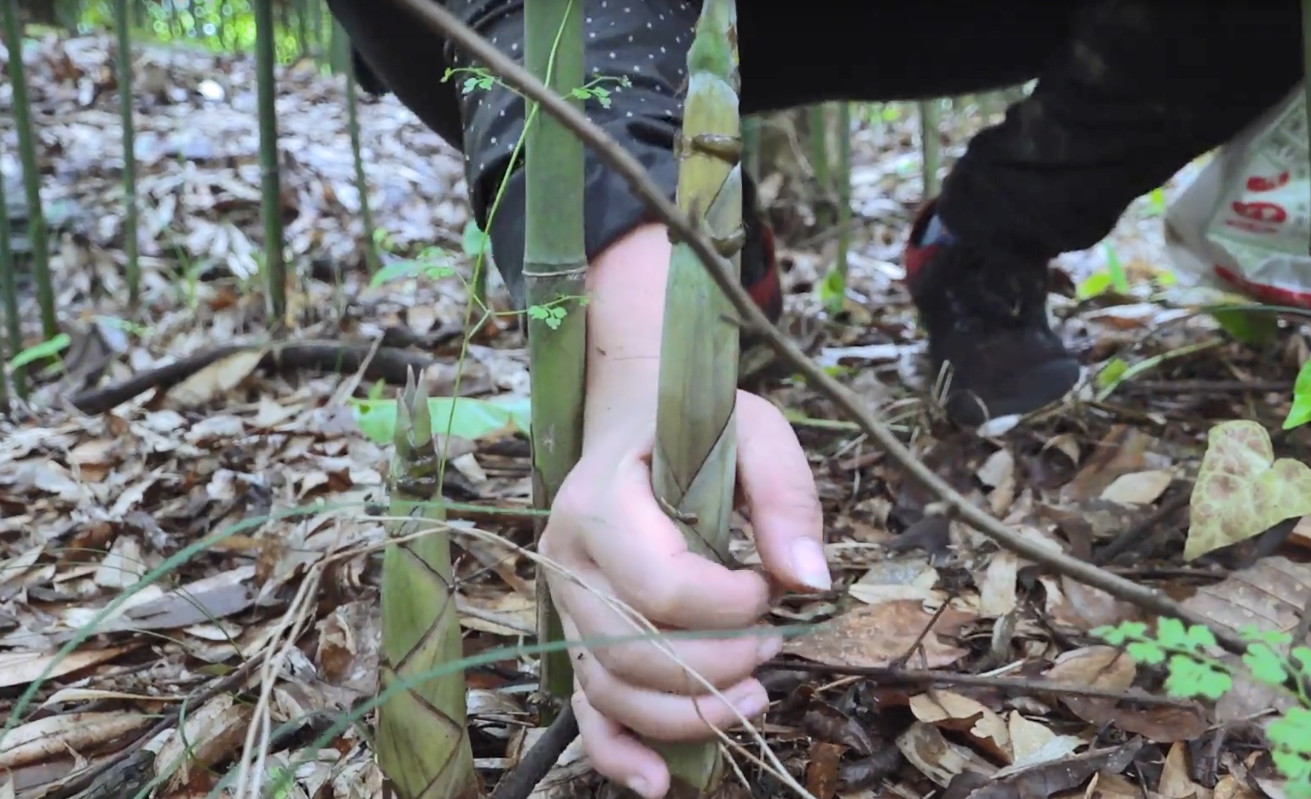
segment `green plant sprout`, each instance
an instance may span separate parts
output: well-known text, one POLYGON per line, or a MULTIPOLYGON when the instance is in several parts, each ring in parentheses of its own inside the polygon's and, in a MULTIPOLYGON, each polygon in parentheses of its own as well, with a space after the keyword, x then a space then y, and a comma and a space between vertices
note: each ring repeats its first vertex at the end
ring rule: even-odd
MULTIPOLYGON (((1249 642, 1241 661, 1244 669, 1259 682, 1286 690, 1291 681, 1296 688, 1291 693, 1299 703, 1270 723, 1265 731, 1271 746, 1272 761, 1287 781, 1285 790, 1290 799, 1311 799, 1311 698, 1307 687, 1311 682, 1311 646, 1294 646, 1285 655, 1280 652, 1292 643, 1292 634, 1249 627, 1240 630, 1240 636, 1249 642)), ((1164 687, 1168 694, 1177 698, 1218 700, 1233 688, 1236 668, 1210 654, 1217 649, 1217 643, 1210 629, 1200 625, 1186 626, 1176 618, 1159 618, 1153 634, 1145 622, 1133 621, 1093 629, 1092 634, 1125 651, 1129 656, 1146 665, 1166 667, 1168 676, 1164 687)))
POLYGON ((1107 261, 1105 269, 1097 270, 1082 282, 1077 289, 1077 296, 1081 300, 1099 296, 1112 289, 1119 294, 1129 294, 1131 287, 1125 269, 1114 246, 1108 241, 1103 244, 1107 261))
MULTIPOLYGON (((476 91, 489 91, 496 86, 522 97, 521 93, 501 80, 487 69, 482 67, 447 68, 442 81, 446 82, 451 78, 462 74, 467 76, 461 85, 462 92, 467 95, 476 91)), ((612 83, 626 88, 631 86, 631 80, 626 76, 611 77, 607 76, 598 76, 583 85, 570 90, 570 95, 575 98, 584 100, 595 99, 605 108, 610 108, 611 99, 609 90, 603 88, 603 84, 612 83)))
POLYGON ((1306 424, 1311 418, 1311 359, 1300 367, 1293 390, 1293 401, 1288 413, 1282 425, 1282 429, 1287 431, 1306 424))

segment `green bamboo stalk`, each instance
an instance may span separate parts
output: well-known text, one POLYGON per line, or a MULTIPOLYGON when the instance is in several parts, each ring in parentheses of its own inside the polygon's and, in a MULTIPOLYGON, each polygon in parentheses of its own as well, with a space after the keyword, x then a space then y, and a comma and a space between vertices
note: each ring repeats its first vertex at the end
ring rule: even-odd
MULTIPOLYGON (((392 499, 390 515, 388 530, 393 542, 384 550, 381 598, 383 620, 380 688, 386 690, 395 683, 418 680, 421 674, 462 658, 462 640, 452 588, 452 569, 449 534, 433 527, 445 516, 438 502, 440 458, 434 438, 429 399, 422 382, 411 371, 397 405, 394 456, 390 473, 392 499), (399 541, 427 529, 429 534, 399 541)), ((424 678, 379 705, 376 755, 392 796, 398 799, 474 799, 480 792, 467 730, 467 699, 463 672, 458 670, 441 676, 424 678)))
MULTIPOLYGON (((9 357, 14 357, 23 350, 23 341, 17 299, 16 274, 17 268, 12 249, 4 179, 0 175, 0 297, 3 301, 7 332, 9 357)), ((21 368, 12 373, 14 392, 19 398, 27 399, 26 375, 21 368)), ((0 353, 0 381, 4 380, 3 371, 4 355, 0 353)))
POLYGON ((295 0, 294 5, 295 16, 297 25, 297 50, 299 58, 309 54, 309 16, 308 7, 316 0, 295 0))
POLYGON ((129 292, 129 305, 134 309, 138 306, 140 293, 140 271, 138 247, 138 202, 136 186, 131 51, 131 31, 128 0, 115 0, 114 15, 117 32, 117 86, 119 95, 120 113, 123 126, 122 139, 124 164, 123 177, 125 210, 124 223, 124 247, 126 258, 126 275, 129 292))
POLYGON ((822 103, 811 106, 808 111, 808 134, 811 151, 812 167, 814 171, 816 188, 816 224, 821 229, 828 229, 833 222, 833 210, 831 202, 833 186, 829 145, 827 104, 822 103))
POLYGON ((40 171, 37 159, 34 128, 22 54, 23 50, 23 26, 17 0, 0 0, 5 38, 9 53, 9 76, 11 80, 14 124, 17 131, 20 161, 23 172, 32 260, 43 332, 47 340, 59 334, 50 269, 48 228, 40 196, 40 171))
MULTIPOLYGON (((733 308, 685 241, 674 244, 666 300, 666 319, 679 319, 679 325, 665 325, 661 354, 656 442, 652 465, 653 489, 685 536, 692 551, 725 564, 731 563, 729 528, 736 473, 735 405, 739 359, 739 336, 733 308)), ((688 88, 682 131, 675 148, 680 160, 677 204, 718 244, 739 277, 742 240, 742 180, 735 0, 704 0, 688 56, 688 88)), ((672 797, 698 797, 710 794, 722 780, 723 766, 716 740, 704 743, 659 746, 673 774, 672 797)))
POLYGON ((936 195, 939 189, 938 175, 941 163, 940 116, 939 100, 932 100, 918 102, 922 153, 922 198, 926 201, 936 195))
POLYGON ((180 22, 178 19, 178 13, 174 0, 165 0, 170 42, 177 43, 181 36, 180 22))
POLYGON ((323 28, 324 16, 323 0, 309 0, 309 6, 311 18, 310 27, 310 34, 313 45, 312 51, 316 60, 323 64, 324 58, 324 50, 323 46, 324 32, 323 28))
MULTIPOLYGON (((8 357, 7 350, 11 350, 16 355, 21 345, 21 332, 15 331, 15 324, 18 320, 15 279, 15 267, 9 235, 9 225, 3 175, 0 175, 0 297, 3 301, 6 323, 10 332, 10 347, 6 347, 4 341, 0 338, 0 413, 6 412, 9 406, 9 393, 6 362, 8 357)), ((17 383, 21 375, 21 371, 15 373, 15 392, 21 396, 23 392, 17 383)))
POLYGON ((375 233, 375 225, 369 198, 369 185, 362 155, 362 142, 358 110, 357 85, 355 71, 348 58, 348 66, 346 70, 346 102, 348 118, 348 128, 355 171, 356 184, 360 199, 360 212, 365 235, 365 249, 366 263, 370 273, 376 273, 381 267, 375 233))
POLYGON ((266 275, 268 282, 269 311, 273 327, 280 327, 286 322, 286 266, 284 256, 284 240, 281 210, 281 195, 277 138, 276 105, 276 87, 274 81, 274 66, 276 57, 274 17, 272 0, 254 0, 256 47, 257 104, 259 123, 262 202, 261 207, 265 241, 266 275))
POLYGON ((836 166, 836 191, 838 238, 835 265, 835 286, 839 289, 830 296, 830 312, 835 314, 843 311, 849 268, 849 259, 852 231, 851 190, 851 103, 843 102, 838 105, 838 162, 836 166))
MULTIPOLYGON (((555 118, 538 112, 538 104, 529 104, 524 143, 526 190, 524 269, 528 310, 528 334, 530 358, 534 504, 548 510, 565 478, 576 462, 581 451, 586 359, 586 315, 583 309, 586 271, 583 213, 584 145, 555 118)), ((584 83, 584 20, 582 0, 528 0, 525 4, 525 67, 555 92, 582 110, 583 101, 570 93, 584 83)), ((572 689, 572 671, 566 650, 546 655, 542 662, 541 686, 554 698, 567 699, 572 689)), ((537 569, 539 638, 545 642, 563 638, 560 620, 551 603, 543 570, 537 569)))

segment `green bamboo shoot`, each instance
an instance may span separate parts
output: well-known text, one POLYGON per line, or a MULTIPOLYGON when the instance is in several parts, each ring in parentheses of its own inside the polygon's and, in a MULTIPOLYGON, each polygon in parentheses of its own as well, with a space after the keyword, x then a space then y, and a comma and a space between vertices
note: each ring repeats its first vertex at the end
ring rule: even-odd
POLYGON ((123 173, 124 201, 125 207, 123 236, 130 307, 136 308, 139 302, 140 284, 140 274, 138 248, 138 205, 136 185, 132 82, 131 39, 128 0, 115 0, 114 10, 117 40, 117 85, 123 129, 122 136, 124 164, 123 173))
MULTIPOLYGON (((547 510, 581 452, 586 354, 586 316, 583 306, 586 272, 583 213, 584 148, 581 142, 555 118, 540 113, 536 103, 529 103, 525 137, 526 202, 524 268, 527 298, 531 386, 531 415, 534 503, 547 510)), ((525 66, 555 92, 581 109, 582 101, 571 94, 583 84, 583 54, 584 20, 582 0, 527 0, 525 7, 525 66)), ((542 686, 553 698, 567 698, 573 685, 568 653, 563 650, 543 657, 542 686)), ((546 589, 545 573, 538 569, 538 630, 540 641, 560 640, 564 635, 546 589)))
MULTIPOLYGON (((464 671, 458 670, 436 677, 419 676, 462 658, 462 642, 452 585, 452 569, 449 534, 432 529, 426 535, 390 544, 384 552, 381 598, 383 619, 380 687, 385 690, 399 681, 417 681, 379 706, 377 752, 379 767, 396 799, 472 799, 480 794, 466 725, 467 707, 464 671)), ((404 539, 433 525, 444 516, 439 504, 439 453, 435 442, 427 393, 411 374, 398 401, 394 457, 390 475, 392 498, 390 517, 404 521, 388 523, 390 538, 404 539)))
POLYGON ((48 229, 40 195, 40 170, 36 152, 36 141, 23 60, 23 29, 17 0, 0 0, 0 14, 3 18, 4 34, 9 54, 9 73, 12 89, 12 106, 14 123, 17 133, 20 161, 23 171, 28 223, 28 232, 31 243, 33 268, 37 286, 38 301, 43 332, 47 340, 55 337, 59 332, 49 260, 49 246, 48 229))
MULTIPOLYGON (((733 308, 686 242, 676 242, 673 249, 666 301, 666 319, 679 319, 679 324, 665 326, 662 342, 656 442, 652 466, 654 490, 684 534, 692 551, 726 564, 731 562, 729 535, 736 471, 735 405, 739 358, 739 336, 733 308)), ((680 161, 677 198, 680 208, 713 239, 740 277, 743 202, 735 0, 705 0, 688 55, 688 90, 682 131, 675 148, 680 161)), ((723 770, 717 742, 661 747, 674 777, 670 797, 697 797, 709 794, 720 782, 723 770)))

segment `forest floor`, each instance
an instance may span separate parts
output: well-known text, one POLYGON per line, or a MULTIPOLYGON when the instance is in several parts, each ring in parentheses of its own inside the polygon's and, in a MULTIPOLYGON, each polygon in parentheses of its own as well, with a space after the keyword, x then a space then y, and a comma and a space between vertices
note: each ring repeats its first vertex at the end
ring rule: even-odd
MULTIPOLYGON (((0 704, 9 725, 0 740, 0 796, 117 796, 203 797, 236 779, 237 764, 263 750, 266 772, 295 774, 284 797, 377 797, 381 779, 361 726, 332 724, 377 692, 381 549, 390 445, 372 433, 361 398, 388 398, 416 367, 433 397, 470 396, 446 492, 450 500, 505 511, 529 508, 528 443, 521 429, 528 384, 526 349, 513 314, 499 313, 466 342, 465 192, 460 157, 391 97, 360 102, 370 205, 388 262, 440 246, 455 260, 455 277, 369 282, 342 83, 307 64, 281 70, 277 102, 286 234, 292 265, 290 329, 269 332, 261 272, 260 177, 253 61, 186 50, 143 50, 136 75, 142 298, 138 311, 126 305, 121 138, 110 41, 89 37, 43 40, 29 57, 47 212, 57 224, 53 282, 67 347, 0 427, 0 704)), ((1240 683, 1217 704, 1117 700, 1105 694, 1143 688, 1162 697, 1163 670, 1119 656, 1089 631, 1150 613, 1011 554, 933 508, 936 501, 813 389, 785 372, 758 388, 791 415, 821 490, 835 591, 780 600, 774 622, 815 625, 761 673, 777 700, 761 731, 787 769, 816 797, 922 796, 951 784, 954 799, 985 789, 1013 796, 1283 797, 1259 732, 1275 700, 1255 683, 1240 683), (1043 689, 1042 679, 1087 686, 1093 695, 1043 689), (932 686, 905 670, 943 671, 932 686)), ((1165 592, 1218 626, 1294 629, 1311 590, 1306 539, 1297 528, 1184 561, 1189 499, 1210 428, 1224 419, 1252 419, 1275 433, 1277 452, 1307 461, 1305 433, 1278 434, 1307 338, 1290 324, 1261 352, 1236 343, 1172 292, 1158 196, 1140 199, 1105 244, 1059 261, 1072 287, 1119 263, 1130 289, 1052 299, 1060 331, 1084 362, 1086 384, 1056 410, 980 433, 946 427, 925 400, 924 345, 901 281, 900 248, 921 192, 914 107, 862 122, 853 143, 854 236, 848 309, 833 319, 813 289, 834 258, 835 236, 810 229, 806 192, 786 187, 777 199, 788 290, 785 330, 889 422, 923 461, 959 491, 1024 535, 1165 592)), ((456 536, 459 607, 468 655, 510 646, 501 662, 468 671, 470 723, 479 773, 491 784, 535 739, 528 705, 534 662, 512 650, 534 631, 534 593, 529 515, 468 510, 451 514, 492 536, 456 536)), ((534 796, 588 795, 592 779, 575 744, 534 796)), ((777 778, 737 753, 730 794, 787 795, 777 778)), ((944 118, 947 164, 981 122, 960 109, 944 118)), ((18 201, 13 124, 2 119, 0 157, 11 206, 18 201)), ((34 289, 22 276, 27 343, 40 342, 34 289)), ((745 534, 737 549, 746 563, 755 557, 745 534)), ((504 293, 493 275, 490 292, 504 312, 504 293)))

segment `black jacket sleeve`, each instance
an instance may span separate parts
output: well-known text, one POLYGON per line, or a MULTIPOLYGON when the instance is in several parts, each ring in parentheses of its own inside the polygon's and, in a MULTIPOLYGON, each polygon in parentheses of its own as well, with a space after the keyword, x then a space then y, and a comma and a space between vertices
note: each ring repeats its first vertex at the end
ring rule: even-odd
MULTIPOLYGON (((330 0, 330 9, 350 35, 356 55, 374 75, 429 126, 463 153, 470 201, 477 223, 490 234, 494 260, 517 308, 523 306, 524 177, 516 163, 493 219, 488 218, 524 123, 524 103, 518 96, 501 86, 464 93, 460 76, 442 84, 444 70, 474 67, 467 56, 392 5, 371 0, 330 0)), ((585 113, 641 162, 669 198, 674 197, 678 170, 671 149, 680 125, 687 50, 699 8, 683 0, 585 0, 586 40, 585 75, 610 93, 609 108, 593 97, 586 102, 585 113), (622 76, 630 85, 618 85, 622 76)), ((654 219, 621 177, 606 168, 589 149, 586 157, 585 212, 586 251, 589 258, 635 227, 654 219)), ((523 0, 447 0, 446 6, 499 49, 523 63, 523 0)))

